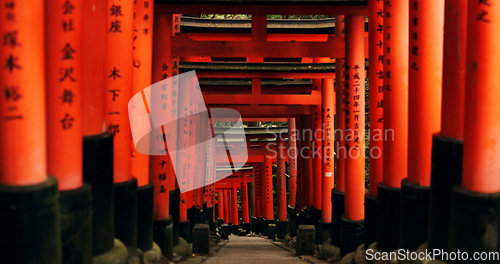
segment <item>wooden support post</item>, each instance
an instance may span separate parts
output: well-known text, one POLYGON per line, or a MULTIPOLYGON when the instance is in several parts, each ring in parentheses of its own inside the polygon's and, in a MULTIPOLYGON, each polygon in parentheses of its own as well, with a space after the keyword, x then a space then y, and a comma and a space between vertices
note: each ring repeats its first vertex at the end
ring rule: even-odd
POLYGON ((262 200, 261 191, 261 182, 260 180, 261 176, 261 172, 259 164, 253 164, 253 217, 257 219, 261 216, 261 198, 262 200))
POLYGON ((242 177, 240 193, 241 206, 243 223, 245 223, 245 224, 249 223, 249 209, 248 192, 247 177, 248 176, 244 175, 242 177))
POLYGON ((429 234, 428 241, 429 249, 447 248, 449 236, 451 197, 453 187, 461 182, 462 174, 462 158, 464 123, 464 110, 466 74, 467 10, 468 0, 445 0, 443 64, 442 101, 441 116, 441 132, 434 135, 432 145, 432 156, 429 211, 429 234))
POLYGON ((383 48, 383 32, 384 28, 383 19, 383 1, 369 0, 369 67, 368 71, 369 87, 369 147, 369 191, 365 198, 365 244, 370 245, 376 241, 376 233, 377 196, 378 184, 383 180, 383 130, 383 112, 384 74, 383 69, 384 65, 383 48))
MULTIPOLYGON (((312 155, 312 164, 313 194, 313 202, 312 200, 313 209, 318 210, 318 214, 322 207, 322 169, 323 165, 322 158, 322 124, 322 116, 321 112, 322 106, 321 104, 317 105, 311 105, 312 129, 312 143, 311 147, 312 155)), ((322 79, 313 79, 313 89, 321 94, 322 88, 322 79)), ((313 58, 314 63, 329 62, 329 58, 313 58)))
POLYGON ((262 179, 264 180, 263 186, 265 191, 263 196, 262 198, 264 202, 263 215, 264 219, 267 220, 273 220, 274 218, 273 203, 273 193, 272 170, 272 160, 271 156, 266 155, 264 159, 265 163, 264 161, 263 167, 264 167, 263 175, 262 179))
POLYGON ((223 190, 223 197, 224 205, 223 203, 224 213, 224 223, 227 224, 231 221, 228 220, 230 219, 229 206, 229 199, 228 192, 227 190, 223 190))
POLYGON ((0 138, 0 151, 1 155, 0 164, 0 184, 6 185, 21 186, 41 183, 47 180, 46 153, 45 90, 44 21, 44 2, 30 3, 26 0, 10 4, 6 2, 0 7, 2 13, 0 29, 5 43, 0 49, 2 61, 0 80, 2 89, 5 89, 1 98, 1 115, 0 123, 2 134, 0 138))
POLYGON ((435 1, 423 0, 410 0, 409 80, 409 103, 408 152, 408 178, 403 180, 401 194, 401 247, 406 249, 415 250, 428 239, 429 193, 431 172, 432 135, 440 131, 441 115, 441 96, 443 52, 444 0, 435 1))
POLYGON ((498 176, 500 169, 500 143, 497 138, 500 133, 500 118, 498 114, 500 110, 500 88, 498 84, 500 77, 498 73, 500 66, 500 54, 498 50, 498 44, 500 40, 500 10, 497 1, 468 1, 467 47, 464 133, 463 148, 463 166, 462 185, 455 186, 452 192, 449 243, 449 251, 460 250, 469 254, 476 252, 486 251, 495 252, 499 250, 498 238, 500 222, 500 180, 498 176), (491 239, 486 239, 484 231, 491 235, 491 239))
POLYGON ((400 194, 401 180, 407 176, 408 136, 408 59, 409 51, 408 45, 409 33, 409 1, 384 1, 384 38, 383 42, 384 48, 384 138, 383 149, 384 153, 383 168, 383 182, 379 183, 377 194, 379 205, 377 220, 378 229, 377 240, 379 249, 383 251, 391 251, 399 247, 400 234, 400 194))
POLYGON ((107 92, 106 99, 106 126, 109 132, 114 135, 114 179, 115 183, 125 182, 132 179, 130 168, 131 160, 131 134, 130 125, 128 119, 128 102, 132 96, 132 66, 133 59, 132 55, 133 39, 133 15, 134 9, 132 0, 123 1, 115 0, 108 1, 109 12, 107 18, 108 31, 107 36, 107 56, 106 63, 107 79, 106 86, 107 92))
POLYGON ((224 203, 224 192, 223 190, 219 190, 217 193, 218 199, 217 203, 218 209, 218 219, 224 220, 225 218, 224 203))
POLYGON ((237 226, 239 225, 238 208, 238 202, 237 187, 236 183, 233 182, 232 184, 231 191, 231 220, 232 224, 237 226))
POLYGON ((289 180, 289 194, 288 207, 295 208, 297 192, 297 131, 295 122, 295 118, 288 118, 288 144, 289 166, 289 171, 290 175, 289 180))
POLYGON ((335 100, 334 81, 333 79, 323 79, 322 101, 323 129, 324 133, 323 138, 323 170, 322 185, 323 189, 322 204, 322 213, 321 220, 325 223, 331 223, 332 211, 331 190, 333 189, 335 177, 334 176, 334 114, 335 110, 334 105, 335 100))
POLYGON ((286 221, 287 219, 286 193, 286 178, 285 174, 286 166, 285 162, 286 160, 286 147, 282 139, 278 139, 277 145, 278 149, 277 154, 278 154, 277 167, 277 183, 278 205, 278 221, 286 221))
POLYGON ((81 28, 82 22, 82 1, 72 2, 72 9, 66 13, 62 7, 65 1, 54 1, 47 4, 47 27, 46 36, 47 40, 46 49, 46 63, 47 103, 51 106, 47 108, 47 152, 49 156, 48 163, 48 173, 58 179, 58 186, 60 190, 69 190, 76 189, 82 186, 82 107, 81 99, 82 81, 82 33, 81 28), (68 32, 61 25, 67 20, 74 21, 74 30, 68 32), (69 76, 61 75, 61 69, 70 71, 69 76))

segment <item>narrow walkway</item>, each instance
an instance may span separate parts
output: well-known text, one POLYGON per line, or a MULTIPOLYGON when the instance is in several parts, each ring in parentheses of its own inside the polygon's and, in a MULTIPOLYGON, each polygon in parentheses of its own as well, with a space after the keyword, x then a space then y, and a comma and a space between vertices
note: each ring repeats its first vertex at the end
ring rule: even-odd
POLYGON ((261 264, 270 263, 277 264, 300 263, 311 263, 296 256, 295 256, 290 252, 281 248, 274 244, 269 240, 259 237, 243 237, 231 235, 229 238, 229 242, 224 246, 213 256, 207 259, 204 263, 211 264, 261 264))

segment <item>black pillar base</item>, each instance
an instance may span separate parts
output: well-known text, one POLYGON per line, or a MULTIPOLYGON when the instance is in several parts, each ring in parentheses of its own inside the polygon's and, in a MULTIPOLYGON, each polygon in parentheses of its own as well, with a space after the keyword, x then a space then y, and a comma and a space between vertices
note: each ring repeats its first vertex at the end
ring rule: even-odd
POLYGON ((421 186, 412 183, 407 179, 403 179, 401 187, 401 224, 400 248, 407 249, 412 251, 417 249, 420 245, 426 241, 428 236, 429 192, 429 187, 421 186))
POLYGON ((153 246, 153 188, 153 184, 148 184, 144 186, 138 187, 137 194, 137 209, 138 213, 137 214, 138 218, 137 223, 137 247, 144 252, 150 250, 153 246))
POLYGON ((318 244, 322 244, 326 242, 327 240, 331 239, 333 224, 331 223, 324 222, 320 220, 317 225, 316 231, 317 229, 316 242, 318 244))
POLYGON ((242 223, 241 228, 246 231, 247 234, 249 234, 251 230, 251 223, 242 223))
POLYGON ((289 229, 290 233, 290 236, 294 237, 297 235, 298 225, 299 227, 298 213, 296 207, 294 208, 289 206, 287 209, 290 221, 289 229))
POLYGON ((220 227, 225 223, 224 220, 225 219, 217 219, 217 226, 220 227))
POLYGON ((167 257, 171 257, 173 253, 174 242, 173 239, 173 222, 171 217, 161 220, 154 220, 153 225, 153 239, 155 243, 159 246, 161 250, 163 255, 167 257))
POLYGON ((63 263, 72 264, 92 264, 93 253, 92 238, 92 221, 90 220, 92 217, 92 206, 91 202, 92 196, 92 191, 90 185, 84 184, 83 186, 77 189, 65 191, 61 191, 59 199, 60 205, 61 228, 62 236, 62 249, 63 263))
POLYGON ((93 252, 94 256, 100 255, 111 250, 114 246, 115 231, 114 222, 114 199, 113 176, 113 136, 107 132, 99 135, 83 137, 83 181, 92 186, 92 220, 93 252))
POLYGON ((322 211, 320 209, 312 208, 310 210, 310 214, 311 224, 315 225, 317 228, 318 224, 318 223, 321 219, 322 215, 322 211))
POLYGON ((260 232, 260 228, 259 230, 260 224, 260 219, 255 217, 252 217, 251 220, 251 231, 256 234, 259 234, 260 232))
POLYGON ((179 210, 180 194, 180 190, 178 189, 174 189, 169 192, 169 214, 172 219, 174 246, 179 244, 179 210))
POLYGON ((312 224, 311 213, 311 209, 309 208, 304 208, 300 211, 299 216, 299 225, 310 225, 312 224))
POLYGON ((448 245, 448 238, 452 188, 461 182, 462 176, 462 153, 463 145, 463 141, 445 137, 440 134, 433 135, 432 160, 429 212, 429 234, 428 245, 429 249, 447 249, 448 245))
POLYGON ((368 194, 366 195, 365 196, 365 239, 364 244, 368 246, 376 242, 377 228, 377 198, 368 194))
POLYGON ((341 219, 340 243, 340 252, 341 256, 344 256, 351 252, 354 252, 360 244, 361 245, 364 241, 364 220, 360 220, 356 221, 348 219, 344 216, 342 216, 341 219))
POLYGON ((400 207, 401 189, 387 186, 381 182, 378 185, 378 198, 377 221, 377 247, 384 252, 389 252, 398 248, 400 244, 400 207))
POLYGON ((339 247, 340 245, 340 228, 341 218, 344 213, 345 207, 345 193, 335 189, 332 189, 331 197, 332 203, 332 232, 331 237, 332 245, 339 247))
POLYGON ((276 223, 277 229, 277 236, 279 239, 283 239, 288 233, 289 221, 279 221, 279 219, 276 223))
POLYGON ((189 220, 183 222, 179 222, 179 236, 183 238, 189 243, 191 243, 191 225, 189 220))
POLYGON ((265 220, 262 216, 259 220, 259 228, 260 234, 264 235, 262 236, 266 236, 268 235, 267 230, 268 232, 267 225, 266 218, 265 220))
POLYGON ((214 220, 214 207, 212 206, 210 207, 208 207, 204 208, 204 216, 209 225, 210 231, 215 233, 216 227, 214 220))
POLYGON ((269 234, 269 230, 268 228, 269 224, 276 224, 276 220, 272 219, 268 220, 264 218, 262 218, 261 221, 261 231, 262 235, 267 237, 269 234))
POLYGON ((239 225, 231 225, 230 230, 231 228, 231 233, 234 235, 238 235, 239 225))
MULTIPOLYGON (((452 195, 451 214, 449 242, 449 252, 455 252, 459 250, 468 253, 470 257, 476 252, 498 252, 500 249, 500 192, 488 194, 474 192, 464 189, 461 185, 457 185, 453 188, 452 195)), ((498 260, 489 262, 483 261, 480 263, 498 263, 498 260)))
POLYGON ((128 247, 137 247, 137 180, 134 178, 127 181, 114 184, 115 200, 115 237, 124 243, 128 247))
POLYGON ((0 185, 0 254, 2 263, 25 263, 58 264, 62 263, 61 240, 61 227, 59 209, 59 193, 57 189, 57 182, 55 178, 49 177, 49 179, 39 184, 26 186, 10 186, 0 185))

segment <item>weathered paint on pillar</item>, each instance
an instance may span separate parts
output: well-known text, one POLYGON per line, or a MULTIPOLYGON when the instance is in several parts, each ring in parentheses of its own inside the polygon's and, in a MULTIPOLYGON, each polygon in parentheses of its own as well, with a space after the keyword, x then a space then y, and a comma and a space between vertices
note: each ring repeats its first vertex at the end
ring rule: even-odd
MULTIPOLYGON (((163 149, 160 145, 158 150, 149 150, 157 155, 151 155, 149 159, 149 181, 154 185, 154 219, 159 220, 168 218, 169 214, 169 192, 175 188, 175 175, 173 163, 176 158, 170 156, 167 148, 163 129, 153 130, 149 137, 154 147, 159 143, 163 143, 163 149)), ((166 67, 163 65, 171 65, 170 49, 172 30, 172 15, 159 15, 154 17, 153 38, 153 51, 155 55, 152 61, 152 82, 155 83, 167 78, 172 75, 172 67, 166 67)), ((161 107, 162 101, 161 97, 155 96, 151 96, 151 109, 161 107)), ((171 111, 178 110, 170 104, 167 104, 171 111)), ((185 221, 187 216, 181 214, 180 221, 185 221)))
POLYGON ((346 108, 349 113, 346 113, 346 147, 348 154, 346 161, 345 196, 345 218, 356 221, 364 219, 365 172, 365 83, 364 48, 363 42, 364 38, 364 16, 346 16, 346 72, 345 76, 346 86, 346 108))
POLYGON ((253 217, 258 218, 261 216, 261 186, 260 181, 261 175, 260 166, 257 164, 253 164, 253 217))
POLYGON ((445 0, 445 21, 444 25, 443 72, 442 95, 442 105, 441 134, 446 137, 458 139, 463 139, 464 135, 464 124, 466 73, 467 17, 467 0, 445 0))
POLYGON ((46 31, 46 82, 47 86, 46 100, 48 105, 47 112, 47 143, 48 165, 48 173, 58 179, 58 186, 60 190, 67 190, 76 189, 82 186, 82 166, 83 160, 82 155, 83 151, 82 128, 82 103, 81 99, 82 81, 82 1, 72 1, 67 3, 63 0, 46 2, 46 26, 51 29, 46 31), (65 21, 73 21, 74 29, 69 31, 63 25, 65 21), (71 73, 65 77, 66 69, 71 73))
POLYGON ((323 109, 322 108, 323 122, 323 135, 324 140, 323 145, 323 178, 322 213, 322 221, 326 223, 331 223, 332 210, 331 191, 334 187, 334 134, 335 95, 334 84, 334 79, 323 79, 322 103, 323 109))
POLYGON ((266 220, 270 220, 274 219, 273 204, 273 193, 272 170, 272 158, 273 157, 266 155, 264 159, 264 170, 263 177, 261 178, 265 179, 265 185, 264 183, 265 191, 264 196, 262 197, 265 202, 265 206, 263 209, 263 216, 266 220))
POLYGON ((278 220, 283 221, 287 221, 287 215, 286 192, 286 174, 285 176, 286 168, 286 147, 284 141, 278 137, 278 141, 277 145, 278 149, 277 154, 278 152, 277 163, 277 184, 278 206, 278 220))
MULTIPOLYGON (((313 199, 312 204, 315 209, 322 210, 322 154, 322 118, 321 111, 322 107, 320 103, 320 105, 311 105, 312 129, 312 168, 313 190, 313 199)), ((321 94, 322 88, 322 79, 313 79, 313 89, 321 94)), ((314 58, 314 63, 318 63, 325 62, 325 59, 329 62, 329 58, 314 58)))
POLYGON ((462 184, 465 189, 476 192, 485 193, 500 193, 500 179, 498 175, 500 171, 500 142, 497 138, 500 134, 500 88, 499 84, 500 80, 500 51, 497 46, 500 41, 500 9, 497 1, 469 1, 468 11, 467 46, 467 68, 465 104, 465 114, 463 150, 463 169, 462 184))
POLYGON ((233 225, 237 225, 239 224, 238 213, 238 204, 237 191, 237 187, 236 183, 233 182, 232 184, 231 193, 231 217, 233 225))
POLYGON ((409 95, 408 160, 408 181, 423 186, 430 186, 432 139, 432 135, 440 131, 441 117, 441 106, 443 54, 444 0, 410 0, 410 7, 409 73, 409 95))
POLYGON ((227 190, 223 190, 223 202, 224 219, 224 223, 227 224, 231 221, 228 220, 230 219, 229 206, 229 201, 228 192, 227 190))
POLYGON ((243 223, 249 223, 249 211, 248 192, 247 177, 248 176, 244 175, 242 177, 240 193, 241 207, 243 223))
MULTIPOLYGON (((107 39, 106 67, 107 77, 106 88, 107 92, 106 97, 106 125, 107 129, 114 137, 114 182, 117 183, 127 181, 131 179, 131 166, 130 168, 132 150, 131 145, 131 132, 128 117, 128 103, 132 95, 132 63, 133 59, 132 55, 133 27, 133 0, 108 0, 108 9, 107 24, 108 28, 107 39)), ((73 73, 69 68, 68 74, 73 73)))
POLYGON ((368 71, 369 87, 369 123, 370 127, 369 134, 370 149, 369 154, 369 184, 369 194, 374 197, 377 197, 378 183, 382 181, 383 177, 383 116, 383 108, 384 102, 383 98, 384 92, 384 79, 383 32, 384 28, 383 19, 383 1, 375 0, 369 0, 368 4, 369 10, 368 16, 369 22, 369 67, 368 71))
MULTIPOLYGON (((335 135, 334 135, 336 155, 336 182, 335 189, 341 192, 345 192, 345 161, 346 157, 345 140, 345 122, 344 85, 344 72, 345 58, 335 58, 335 87, 336 109, 335 114, 337 127, 335 129, 335 135)), ((336 26, 336 36, 343 36, 345 29, 344 16, 335 16, 336 26)))
POLYGON ((302 115, 301 118, 301 146, 299 154, 301 157, 301 163, 302 181, 301 181, 303 189, 302 188, 303 193, 305 206, 310 207, 313 205, 314 184, 313 177, 313 171, 312 150, 312 121, 310 115, 302 115))
POLYGON ((399 1, 389 0, 384 2, 384 38, 383 42, 384 46, 384 139, 383 148, 384 152, 383 169, 383 181, 385 185, 397 188, 401 187, 401 180, 407 177, 408 135, 408 61, 409 42, 408 44, 409 32, 408 28, 409 20, 409 5, 408 1, 399 1))
MULTIPOLYGON (((82 87, 81 94, 83 119, 83 123, 82 127, 84 136, 97 135, 106 131, 105 121, 106 95, 106 86, 107 74, 106 63, 107 39, 106 37, 108 30, 106 21, 108 12, 107 5, 107 1, 95 0, 83 1, 83 16, 86 20, 81 26, 83 35, 82 40, 82 55, 83 59, 82 74, 82 87)), ((62 25, 68 30, 73 30, 70 20, 62 25)))
POLYGON ((224 204, 224 197, 223 190, 221 190, 217 192, 218 199, 217 203, 218 207, 218 218, 223 220, 225 219, 224 204))
POLYGON ((0 130, 2 134, 0 138, 0 184, 21 186, 41 183, 47 180, 46 151, 45 86, 45 63, 44 6, 43 1, 18 0, 14 2, 2 1, 0 8, 0 32, 3 38, 3 44, 0 48, 0 56, 2 63, 0 70, 0 86, 2 90, 2 95, 0 99, 0 130))
POLYGON ((287 152, 289 160, 289 194, 288 207, 295 208, 296 199, 297 191, 297 133, 295 121, 295 118, 288 118, 288 150, 287 152))
MULTIPOLYGON (((151 85, 152 77, 152 72, 153 18, 154 12, 153 1, 147 0, 138 0, 134 2, 134 19, 133 64, 133 86, 132 90, 134 95, 151 85)), ((136 151, 134 144, 132 144, 131 167, 131 175, 136 178, 138 182, 138 186, 143 186, 149 183, 149 155, 142 154, 136 151)), ((144 119, 144 126, 148 126, 148 120, 144 119)), ((144 96, 150 97, 152 95, 148 94, 144 96)))

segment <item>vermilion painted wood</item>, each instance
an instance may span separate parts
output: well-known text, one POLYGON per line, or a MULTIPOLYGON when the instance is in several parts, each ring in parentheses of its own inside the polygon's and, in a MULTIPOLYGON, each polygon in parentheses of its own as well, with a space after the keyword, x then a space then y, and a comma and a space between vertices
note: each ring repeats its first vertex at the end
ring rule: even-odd
MULTIPOLYGON (((336 124, 335 145, 334 149, 336 150, 336 183, 335 187, 338 191, 345 192, 345 161, 346 157, 345 146, 345 116, 344 93, 344 70, 345 58, 335 58, 336 67, 335 68, 336 72, 335 85, 335 95, 336 101, 335 110, 336 124)), ((336 35, 340 36, 344 36, 344 29, 345 27, 344 16, 336 16, 335 18, 338 22, 336 25, 336 35)))
POLYGON ((397 188, 401 187, 401 180, 407 177, 408 143, 408 65, 409 46, 408 42, 409 36, 409 5, 408 1, 390 1, 390 5, 384 2, 384 114, 384 132, 390 136, 385 139, 383 145, 384 154, 383 167, 383 181, 385 185, 397 188))
POLYGON ((365 75, 363 48, 359 43, 363 36, 364 24, 364 16, 346 16, 345 20, 346 30, 346 81, 348 85, 346 88, 346 108, 349 112, 349 116, 346 112, 346 124, 347 134, 346 143, 349 147, 346 163, 345 186, 345 209, 344 214, 347 219, 356 221, 364 219, 365 174, 365 75))
POLYGON ((231 192, 231 221, 234 225, 238 225, 239 224, 238 211, 238 206, 237 187, 237 183, 233 183, 232 185, 231 192))
POLYGON ((278 197, 278 220, 283 221, 287 221, 287 211, 286 190, 286 174, 285 176, 286 168, 286 164, 285 164, 287 152, 286 151, 287 149, 283 140, 279 139, 278 142, 278 150, 277 173, 277 188, 276 186, 278 197))
POLYGON ((83 141, 82 136, 82 103, 81 99, 82 83, 82 31, 81 27, 83 23, 82 16, 82 1, 76 1, 70 2, 74 8, 69 13, 65 13, 64 0, 46 2, 46 25, 50 30, 46 30, 46 81, 47 87, 46 100, 48 105, 47 110, 47 139, 48 173, 58 179, 58 189, 63 190, 77 189, 82 186, 83 141), (67 31, 62 25, 68 18, 72 20, 75 27, 73 31, 67 31), (61 80, 61 70, 71 69, 71 75, 61 80))
POLYGON ((0 49, 0 56, 2 63, 0 69, 0 85, 2 92, 0 99, 0 130, 2 134, 0 138, 0 184, 19 186, 37 184, 47 180, 46 149, 45 88, 45 79, 44 48, 45 44, 44 13, 44 1, 37 1, 21 0, 15 2, 15 6, 8 9, 7 1, 3 1, 0 10, 0 30, 5 38, 0 49), (18 32, 13 35, 8 35, 7 32, 18 32))
POLYGON ((295 121, 295 118, 288 118, 288 129, 289 133, 288 142, 288 151, 287 151, 289 158, 289 171, 290 175, 289 180, 289 189, 288 187, 289 194, 288 207, 295 208, 297 192, 297 133, 295 121))
POLYGON ((444 136, 457 139, 463 139, 464 127, 466 73, 467 31, 467 0, 449 0, 445 2, 445 12, 444 35, 443 62, 442 105, 441 134, 444 136))
POLYGON ((331 199, 331 191, 334 186, 334 182, 335 178, 334 173, 334 148, 335 144, 334 139, 334 124, 335 100, 334 79, 323 79, 323 95, 322 97, 323 101, 322 106, 324 139, 323 140, 323 172, 322 183, 323 187, 322 204, 322 221, 329 224, 331 221, 332 204, 331 199))
POLYGON ((465 103, 465 113, 463 151, 463 167, 462 184, 467 190, 484 193, 500 193, 500 179, 497 175, 500 171, 500 142, 497 137, 500 133, 500 106, 499 102, 500 96, 500 89, 498 85, 500 78, 498 72, 500 68, 500 52, 498 45, 500 38, 500 9, 497 1, 486 4, 481 1, 469 1, 468 9, 467 48, 467 69, 465 103))
POLYGON ((369 65, 370 65, 368 73, 369 83, 369 118, 370 130, 369 139, 370 145, 369 160, 370 164, 369 169, 370 173, 369 180, 370 184, 369 189, 370 196, 377 197, 377 184, 382 181, 383 175, 383 138, 380 137, 383 133, 384 77, 383 43, 383 27, 384 23, 383 18, 383 1, 369 0, 368 4, 369 10, 369 50, 369 65))
MULTIPOLYGON (((158 220, 169 218, 169 192, 175 188, 176 179, 173 165, 175 161, 175 157, 170 157, 168 150, 164 156, 158 155, 151 155, 149 162, 149 181, 154 185, 154 218, 158 220)), ((172 16, 166 15, 159 15, 154 17, 153 37, 153 53, 155 54, 152 61, 152 82, 156 82, 161 81, 163 73, 172 76, 172 67, 168 67, 166 72, 162 71, 162 64, 172 65, 169 49, 170 38, 168 36, 172 34, 172 16)), ((155 139, 159 137, 163 137, 162 131, 155 130, 150 134, 151 139, 155 139)), ((183 210, 180 210, 180 221, 185 221, 187 217, 183 210)), ((152 104, 157 101, 152 100, 152 104)))
POLYGON ((409 100, 408 155, 408 181, 423 186, 430 186, 431 171, 432 135, 440 131, 441 121, 441 105, 442 83, 443 55, 444 0, 412 0, 410 4, 410 37, 409 43, 410 47, 409 54, 409 100))
MULTIPOLYGON (((322 209, 322 176, 323 172, 322 169, 323 165, 322 156, 322 150, 323 152, 322 143, 323 136, 322 129, 323 124, 322 121, 322 116, 321 111, 322 107, 321 103, 322 81, 321 79, 313 79, 313 86, 314 92, 317 92, 319 96, 318 104, 311 105, 312 131, 312 164, 313 192, 313 207, 320 210, 322 209)), ((325 61, 315 57, 313 61, 318 63, 325 61)), ((325 58, 328 63, 330 58, 325 58)))
POLYGON ((250 13, 255 15, 272 14, 283 14, 306 15, 314 14, 321 15, 345 15, 352 14, 367 15, 367 7, 362 5, 250 5, 246 4, 230 5, 221 5, 199 4, 194 5, 174 4, 169 3, 160 5, 156 8, 155 12, 160 13, 178 13, 185 14, 189 13, 200 14, 246 14, 250 13))
POLYGON ((270 157, 269 156, 265 156, 265 161, 263 165, 264 170, 262 175, 263 175, 262 179, 264 179, 263 186, 265 191, 263 196, 261 198, 264 202, 264 207, 260 209, 262 210, 262 215, 265 219, 270 220, 274 219, 273 197, 273 193, 272 170, 272 161, 270 157))
POLYGON ((241 182, 240 195, 242 215, 243 223, 249 223, 249 210, 248 191, 247 178, 248 177, 244 176, 242 177, 241 178, 241 182))
MULTIPOLYGON (((134 10, 135 14, 134 19, 134 28, 137 29, 134 33, 133 66, 133 86, 132 90, 134 95, 152 84, 152 63, 153 27, 154 3, 147 0, 138 0, 134 2, 134 10), (149 5, 144 5, 146 1, 149 5)), ((131 170, 132 176, 136 178, 138 182, 138 186, 143 186, 149 183, 149 155, 145 155, 137 152, 134 145, 132 143, 131 170)), ((152 95, 144 95, 148 97, 152 95)))
MULTIPOLYGON (((261 193, 260 176, 261 178, 260 166, 254 163, 253 170, 253 180, 254 178, 253 185, 253 211, 252 213, 253 217, 258 218, 261 216, 261 202, 260 204, 261 197, 261 193)), ((264 161, 263 159, 262 162, 264 161)))
POLYGON ((86 22, 81 25, 82 32, 82 56, 83 58, 82 75, 83 73, 81 97, 82 102, 83 124, 82 128, 84 136, 97 135, 106 131, 105 127, 106 87, 107 72, 106 65, 106 53, 107 49, 106 40, 106 35, 109 29, 106 21, 108 12, 107 1, 95 0, 83 1, 82 12, 86 22))
POLYGON ((134 14, 133 0, 110 0, 108 3, 108 13, 106 22, 109 27, 107 35, 106 70, 107 74, 106 90, 107 88, 106 101, 106 126, 108 131, 114 135, 114 182, 117 183, 127 181, 131 179, 131 163, 132 141, 130 126, 128 118, 128 102, 132 96, 132 65, 133 58, 132 54, 133 40, 133 12, 134 14), (121 7, 119 15, 116 10, 117 5, 121 7))

